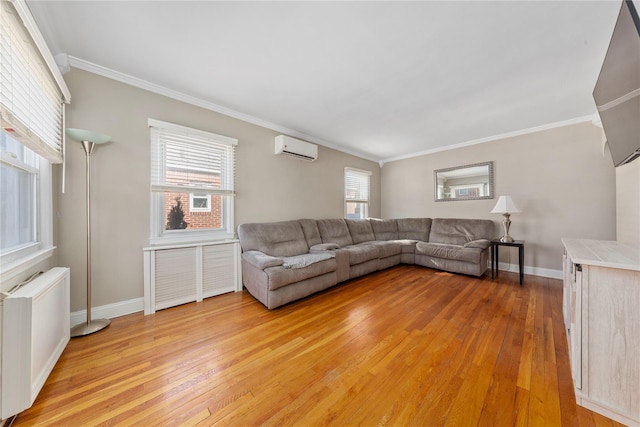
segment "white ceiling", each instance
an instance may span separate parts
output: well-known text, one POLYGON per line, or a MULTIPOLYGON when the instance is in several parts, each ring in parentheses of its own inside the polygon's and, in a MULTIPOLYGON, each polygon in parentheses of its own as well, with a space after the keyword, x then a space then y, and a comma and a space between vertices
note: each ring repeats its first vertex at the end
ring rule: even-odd
POLYGON ((617 1, 563 1, 331 2, 27 1, 53 55, 68 54, 76 66, 117 72, 198 101, 202 104, 286 133, 378 161, 438 150, 550 124, 584 118, 596 112, 592 94, 621 3, 617 1))

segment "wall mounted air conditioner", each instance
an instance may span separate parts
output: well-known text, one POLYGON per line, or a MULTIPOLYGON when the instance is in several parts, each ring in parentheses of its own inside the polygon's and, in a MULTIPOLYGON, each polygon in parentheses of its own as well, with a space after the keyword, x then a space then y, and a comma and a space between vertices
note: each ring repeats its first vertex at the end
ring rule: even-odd
POLYGON ((318 156, 318 149, 317 145, 300 140, 284 135, 280 135, 275 138, 275 154, 278 155, 283 154, 308 161, 315 161, 318 156))

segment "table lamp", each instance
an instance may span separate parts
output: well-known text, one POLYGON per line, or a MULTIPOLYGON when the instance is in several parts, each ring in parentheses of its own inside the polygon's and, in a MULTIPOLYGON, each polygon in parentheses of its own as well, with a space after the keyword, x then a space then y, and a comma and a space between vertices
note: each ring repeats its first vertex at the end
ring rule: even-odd
POLYGON ((509 235, 509 230, 511 222, 510 219, 510 213, 516 213, 521 212, 514 203, 511 196, 500 196, 496 204, 491 213, 499 213, 503 214, 504 218, 503 222, 504 234, 500 239, 501 242, 505 242, 510 243, 515 240, 509 235))

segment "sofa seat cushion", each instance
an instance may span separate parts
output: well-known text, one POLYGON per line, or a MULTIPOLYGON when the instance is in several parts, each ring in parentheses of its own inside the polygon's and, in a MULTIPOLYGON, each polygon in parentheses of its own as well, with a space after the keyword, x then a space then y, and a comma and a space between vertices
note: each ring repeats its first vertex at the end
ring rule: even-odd
POLYGON ((396 241, 394 242, 399 244, 401 248, 401 253, 407 253, 414 254, 416 245, 419 242, 416 240, 406 239, 402 239, 400 240, 394 240, 396 241))
POLYGON ((420 254, 443 259, 453 260, 476 263, 480 262, 482 250, 478 248, 466 248, 462 246, 446 244, 420 242, 416 244, 416 255, 420 254))
POLYGON ((267 275, 268 279, 268 286, 269 290, 273 290, 314 277, 333 272, 336 270, 336 261, 333 257, 332 258, 316 262, 301 268, 285 268, 284 265, 266 268, 264 271, 267 275))
POLYGON ((361 243, 361 244, 349 246, 343 248, 348 251, 349 255, 349 265, 354 265, 363 263, 372 260, 379 258, 379 252, 377 247, 373 245, 366 243, 361 243))
POLYGON ((334 243, 320 243, 322 244, 317 244, 311 247, 310 248, 310 253, 316 252, 329 251, 334 251, 340 248, 340 246, 334 243))
POLYGON ((387 257, 401 254, 402 250, 401 244, 396 241, 375 241, 367 243, 374 246, 379 250, 378 258, 382 258, 388 258, 387 257))
POLYGON ((274 257, 263 253, 259 251, 247 251, 242 253, 242 258, 249 263, 255 267, 261 270, 270 267, 278 266, 284 263, 283 259, 279 257, 274 257))
POLYGON ((491 239, 494 234, 494 225, 493 221, 489 220, 472 219, 437 218, 432 221, 431 230, 428 241, 430 242, 457 245, 463 245, 474 240, 485 239, 491 239))
POLYGON ((486 249, 491 245, 491 241, 487 239, 477 239, 479 240, 474 240, 464 244, 463 246, 466 248, 473 248, 486 249))

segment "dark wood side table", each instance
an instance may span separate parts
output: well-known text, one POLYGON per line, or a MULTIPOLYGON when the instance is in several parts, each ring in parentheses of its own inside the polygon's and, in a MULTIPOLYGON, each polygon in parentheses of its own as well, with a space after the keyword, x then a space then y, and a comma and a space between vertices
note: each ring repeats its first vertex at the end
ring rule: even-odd
POLYGON ((498 274, 499 246, 517 247, 519 254, 519 275, 520 285, 522 285, 524 272, 523 273, 524 255, 524 245, 525 241, 521 240, 516 240, 512 242, 503 242, 498 239, 493 239, 491 242, 491 274, 492 280, 494 277, 494 269, 496 278, 498 274))

